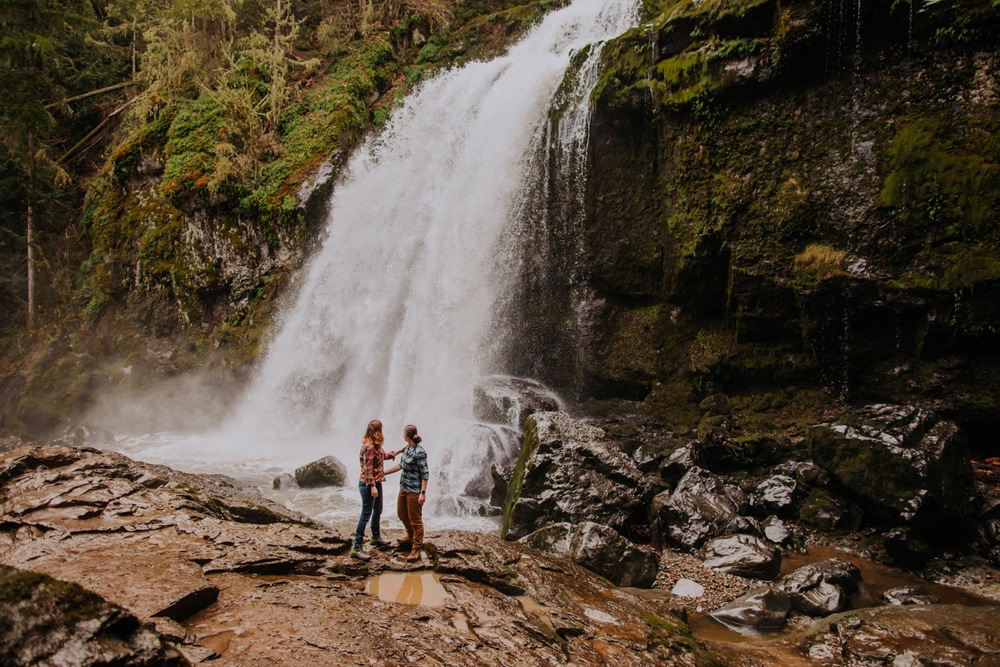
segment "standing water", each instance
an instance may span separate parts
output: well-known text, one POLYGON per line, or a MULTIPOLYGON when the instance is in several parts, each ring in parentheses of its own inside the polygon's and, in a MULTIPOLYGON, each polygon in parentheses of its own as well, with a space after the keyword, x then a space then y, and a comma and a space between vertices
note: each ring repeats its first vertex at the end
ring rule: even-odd
MULTIPOLYGON (((446 71, 422 85, 394 114, 384 131, 361 148, 349 162, 331 198, 323 246, 302 273, 294 304, 285 311, 259 372, 227 427, 210 438, 161 438, 147 449, 136 441, 122 448, 141 459, 164 461, 180 468, 265 476, 283 472, 330 453, 348 465, 350 483, 339 492, 304 492, 283 500, 320 518, 345 520, 356 511, 357 452, 368 421, 377 418, 384 422, 387 450, 402 447, 402 428, 411 422, 420 428, 432 468, 429 514, 456 514, 457 505, 434 505, 434 499, 455 498, 491 461, 472 419, 473 389, 483 375, 504 370, 491 366, 490 344, 511 332, 498 330, 494 310, 516 279, 517 262, 508 261, 519 206, 524 200, 541 140, 546 140, 549 109, 574 52, 622 33, 637 21, 635 0, 579 0, 550 14, 503 57, 446 71)), ((596 67, 583 67, 592 77, 578 85, 577 105, 587 110, 596 67)), ((575 124, 587 127, 589 113, 564 114, 575 124)), ((563 128, 559 135, 571 142, 580 136, 580 128, 563 128)))

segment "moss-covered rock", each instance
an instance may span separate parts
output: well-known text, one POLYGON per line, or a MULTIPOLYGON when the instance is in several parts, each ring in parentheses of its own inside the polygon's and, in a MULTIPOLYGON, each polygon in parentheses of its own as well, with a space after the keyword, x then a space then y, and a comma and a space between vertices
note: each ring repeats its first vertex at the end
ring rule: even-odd
POLYGON ((57 580, 45 575, 0 565, 0 662, 11 667, 25 667, 41 664, 70 664, 84 666, 109 664, 109 656, 113 656, 113 664, 125 667, 151 666, 164 667, 179 667, 190 664, 177 650, 167 645, 159 634, 142 626, 135 616, 76 584, 57 580))
POLYGON ((845 413, 838 422, 814 426, 809 431, 808 447, 811 456, 832 474, 840 485, 867 505, 876 518, 898 524, 914 522, 924 526, 939 527, 974 516, 979 510, 979 497, 964 434, 951 422, 929 412, 904 406, 876 405, 845 413))
MULTIPOLYGON (((661 314, 648 337, 657 372, 637 387, 689 383, 695 401, 718 390, 734 396, 779 392, 789 386, 827 389, 840 398, 927 402, 978 431, 1000 422, 985 415, 995 385, 973 367, 995 368, 1000 315, 990 302, 997 300, 997 272, 1000 268, 1000 152, 997 98, 1000 62, 986 35, 1000 26, 1000 9, 990 1, 968 0, 958 14, 915 5, 913 17, 889 2, 877 2, 835 18, 822 3, 714 2, 646 3, 647 22, 606 46, 592 132, 585 235, 592 286, 612 303, 638 303, 661 314)), ((613 396, 622 357, 607 354, 594 357, 592 393, 613 396)), ((605 341, 622 337, 622 308, 614 307, 604 321, 605 341)))

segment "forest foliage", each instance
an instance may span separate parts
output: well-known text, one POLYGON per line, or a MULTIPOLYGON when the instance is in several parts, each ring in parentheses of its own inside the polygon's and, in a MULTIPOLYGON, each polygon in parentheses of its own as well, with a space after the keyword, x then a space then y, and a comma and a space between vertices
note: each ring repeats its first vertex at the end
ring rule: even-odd
MULTIPOLYGON (((155 269, 169 263, 178 231, 177 210, 222 208, 265 229, 302 223, 294 192, 308 173, 337 150, 351 148, 371 126, 385 121, 387 103, 376 99, 390 91, 400 94, 428 69, 462 56, 476 35, 446 53, 441 48, 453 31, 482 15, 500 14, 515 3, 493 0, 457 4, 449 0, 0 0, 0 85, 4 89, 0 120, 0 301, 8 327, 29 324, 28 313, 40 308, 51 319, 97 313, 113 296, 108 277, 117 269, 105 265, 124 245, 145 243, 128 228, 126 185, 143 172, 142 160, 156 153, 158 183, 155 197, 160 224, 152 233, 160 255, 141 248, 155 269), (31 269, 42 269, 46 279, 37 307, 31 303, 31 269)), ((528 18, 503 16, 510 23, 528 18)))

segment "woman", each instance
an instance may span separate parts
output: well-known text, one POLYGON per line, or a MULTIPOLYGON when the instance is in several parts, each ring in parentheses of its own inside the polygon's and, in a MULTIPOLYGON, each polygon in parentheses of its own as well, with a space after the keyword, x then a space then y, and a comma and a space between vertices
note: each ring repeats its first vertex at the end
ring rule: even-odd
POLYGON ((402 449, 388 452, 388 457, 394 459, 398 454, 402 454, 396 467, 388 469, 386 473, 402 471, 397 502, 397 513, 407 532, 406 539, 400 541, 399 546, 410 550, 405 560, 412 562, 420 560, 424 534, 424 529, 422 517, 422 510, 426 497, 426 490, 429 477, 426 451, 420 445, 422 439, 414 425, 407 425, 404 429, 404 439, 408 445, 402 449))
POLYGON ((382 422, 376 419, 368 424, 363 440, 359 458, 361 466, 359 489, 362 501, 361 515, 355 533, 350 556, 365 561, 370 560, 370 555, 362 549, 366 526, 370 518, 373 546, 383 550, 389 547, 389 542, 381 540, 380 529, 380 519, 383 507, 382 490, 382 483, 385 479, 384 463, 385 453, 382 447, 383 443, 382 422))

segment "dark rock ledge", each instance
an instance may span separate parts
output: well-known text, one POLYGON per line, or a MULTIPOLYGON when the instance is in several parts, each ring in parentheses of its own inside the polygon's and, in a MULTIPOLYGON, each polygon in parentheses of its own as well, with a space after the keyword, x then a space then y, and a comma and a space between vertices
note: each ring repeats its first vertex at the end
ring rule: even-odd
POLYGON ((691 636, 682 622, 654 602, 640 599, 572 563, 493 536, 460 532, 430 533, 423 567, 439 572, 448 595, 442 607, 405 606, 364 594, 366 577, 386 571, 415 569, 391 554, 377 553, 369 564, 347 558, 348 540, 336 532, 291 512, 224 477, 182 474, 164 467, 138 463, 115 453, 48 445, 0 454, 0 561, 5 579, 23 581, 16 604, 0 604, 0 665, 168 665, 211 661, 212 665, 293 664, 368 665, 373 657, 385 664, 517 665, 702 665, 719 664, 691 636), (32 623, 45 607, 47 622, 32 623))

